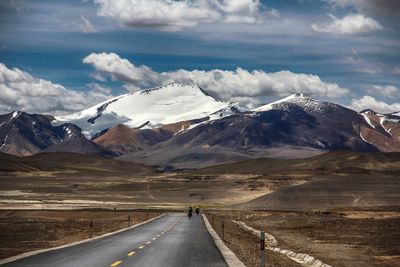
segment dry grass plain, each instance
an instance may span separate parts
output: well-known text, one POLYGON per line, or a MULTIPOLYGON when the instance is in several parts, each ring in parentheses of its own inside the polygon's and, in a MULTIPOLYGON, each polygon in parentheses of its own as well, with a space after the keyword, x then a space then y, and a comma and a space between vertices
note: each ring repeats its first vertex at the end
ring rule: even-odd
POLYGON ((0 209, 63 209, 86 208, 149 208, 168 207, 175 208, 198 204, 205 206, 223 207, 229 205, 242 203, 271 192, 267 182, 263 183, 253 180, 254 175, 220 175, 214 176, 206 175, 173 173, 136 176, 119 176, 115 175, 81 176, 77 173, 49 172, 39 173, 21 173, 0 175, 0 209))
MULTIPOLYGON (((218 234, 222 237, 222 221, 224 221, 224 241, 238 256, 247 266, 258 266, 259 260, 258 239, 231 222, 231 220, 239 220, 254 228, 272 234, 278 241, 278 246, 298 253, 306 253, 320 260, 324 263, 335 267, 366 266, 394 267, 399 266, 400 254, 400 211, 375 211, 349 210, 347 211, 319 212, 287 212, 273 211, 253 212, 249 211, 235 212, 211 212, 208 216, 218 234)), ((266 250, 266 266, 301 266, 301 265, 276 252, 266 250)))
MULTIPOLYGON (((231 219, 240 220, 258 229, 262 229, 274 235, 283 247, 298 252, 307 253, 333 266, 398 266, 400 237, 400 154, 359 154, 347 152, 337 152, 308 159, 290 160, 280 160, 262 159, 223 165, 198 170, 174 172, 160 172, 150 167, 107 159, 68 155, 56 155, 54 160, 51 155, 40 155, 32 159, 9 158, 0 154, 0 223, 1 257, 7 257, 18 253, 88 238, 88 222, 95 219, 104 222, 97 226, 96 234, 107 232, 126 227, 128 210, 147 209, 181 209, 191 205, 200 205, 203 209, 214 210, 217 220, 226 220, 225 242, 250 266, 255 266, 258 259, 257 240, 240 231, 229 223, 231 219), (120 211, 116 213, 98 209, 115 209, 120 211), (20 237, 13 239, 10 233, 18 233, 20 237), (121 222, 110 223, 114 219, 121 222), (45 230, 41 229, 44 220, 45 230)), ((297 266, 298 264, 275 252, 268 252, 269 266, 297 266)))

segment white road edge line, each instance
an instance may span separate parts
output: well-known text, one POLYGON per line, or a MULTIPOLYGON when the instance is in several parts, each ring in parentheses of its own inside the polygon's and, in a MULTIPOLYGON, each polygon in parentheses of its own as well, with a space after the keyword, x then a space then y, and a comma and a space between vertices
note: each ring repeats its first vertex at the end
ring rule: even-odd
POLYGON ((135 228, 150 222, 160 218, 166 215, 167 214, 163 214, 161 215, 156 217, 140 223, 126 228, 109 233, 91 238, 67 244, 61 246, 33 251, 21 254, 8 258, 1 260, 0 261, 0 265, 2 265, 22 259, 28 257, 42 253, 46 252, 70 247, 89 242, 95 240, 119 233, 135 228))
POLYGON ((209 222, 207 218, 203 213, 202 216, 205 223, 206 227, 214 242, 217 247, 218 248, 229 267, 246 267, 237 257, 224 243, 212 227, 209 222))

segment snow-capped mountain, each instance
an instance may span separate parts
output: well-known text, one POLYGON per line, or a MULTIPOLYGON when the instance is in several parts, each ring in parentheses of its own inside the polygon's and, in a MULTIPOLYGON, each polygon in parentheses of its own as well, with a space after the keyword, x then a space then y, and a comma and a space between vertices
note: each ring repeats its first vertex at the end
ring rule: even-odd
POLYGON ((281 157, 292 158, 338 150, 349 150, 361 152, 379 151, 374 145, 364 141, 359 132, 361 127, 371 128, 357 112, 336 104, 320 101, 301 95, 293 95, 282 100, 261 107, 254 110, 235 114, 211 121, 206 121, 175 134, 170 139, 151 148, 145 152, 141 151, 124 155, 123 159, 142 162, 149 162, 156 165, 167 166, 189 162, 215 164, 241 157, 242 159, 252 157, 281 157))
POLYGON ((0 151, 3 152, 19 156, 26 156, 34 154, 56 144, 62 143, 81 134, 81 130, 76 126, 72 124, 65 124, 55 127, 50 122, 52 118, 48 116, 35 114, 28 114, 24 112, 15 111, 11 113, 3 115, 0 115, 0 151))
POLYGON ((52 123, 55 125, 66 123, 72 123, 78 125, 86 136, 91 137, 95 134, 118 124, 123 124, 131 128, 156 128, 167 124, 209 117, 212 119, 218 118, 232 114, 235 107, 230 103, 226 103, 219 101, 197 86, 192 85, 169 84, 164 86, 123 95, 114 98, 77 113, 69 115, 57 117, 52 123))
POLYGON ((391 152, 400 151, 400 117, 395 114, 380 114, 368 109, 360 113, 336 104, 317 100, 299 93, 243 113, 232 103, 221 102, 196 86, 171 84, 165 86, 120 96, 75 114, 55 118, 43 115, 32 115, 21 112, 15 112, 0 116, 0 151, 17 155, 29 155, 41 152, 74 152, 113 156, 121 155, 125 159, 149 164, 164 165, 202 161, 208 164, 249 158, 270 156, 269 151, 278 151, 279 157, 296 157, 336 150, 349 150, 361 152, 378 151, 391 152), (87 137, 92 137, 92 141, 82 135, 80 127, 84 129, 87 137))
POLYGON ((294 107, 299 107, 306 112, 311 113, 317 113, 321 114, 333 112, 338 112, 343 111, 341 106, 333 103, 325 102, 320 101, 304 95, 305 94, 294 94, 287 97, 269 104, 264 105, 257 108, 252 111, 257 112, 263 112, 271 110, 289 110, 294 107))
POLYGON ((361 139, 356 128, 364 123, 362 117, 356 112, 336 104, 320 101, 297 94, 288 97, 268 105, 262 106, 252 111, 238 114, 207 122, 191 129, 175 135, 169 142, 177 144, 185 144, 185 146, 210 146, 219 145, 244 149, 266 147, 278 147, 284 145, 311 147, 324 150, 350 149, 360 151, 370 151, 375 149, 361 139))

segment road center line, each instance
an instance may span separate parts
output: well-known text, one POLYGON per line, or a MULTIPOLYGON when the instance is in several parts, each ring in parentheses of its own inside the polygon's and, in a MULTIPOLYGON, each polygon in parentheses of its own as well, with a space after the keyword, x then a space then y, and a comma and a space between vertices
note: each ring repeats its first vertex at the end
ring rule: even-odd
POLYGON ((121 264, 123 262, 121 261, 117 261, 110 265, 111 267, 115 267, 121 264))
POLYGON ((146 246, 139 246, 138 249, 142 249, 146 246))
POLYGON ((147 243, 146 241, 146 244, 150 244, 151 242, 152 241, 148 241, 147 243))
POLYGON ((128 252, 127 256, 133 256, 136 252, 133 251, 129 253, 128 252))

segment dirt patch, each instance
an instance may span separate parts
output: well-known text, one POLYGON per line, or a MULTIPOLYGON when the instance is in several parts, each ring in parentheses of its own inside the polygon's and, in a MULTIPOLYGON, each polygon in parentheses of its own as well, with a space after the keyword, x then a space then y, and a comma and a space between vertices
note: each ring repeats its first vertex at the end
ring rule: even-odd
POLYGON ((150 212, 104 211, 97 211, 0 211, 0 260, 23 253, 36 250, 58 246, 86 239, 92 237, 119 230, 157 216, 162 213, 156 212, 150 212))
POLYGON ((349 211, 351 212, 344 212, 346 218, 355 219, 374 219, 378 220, 392 218, 400 218, 400 212, 362 212, 364 211, 355 212, 349 211))

